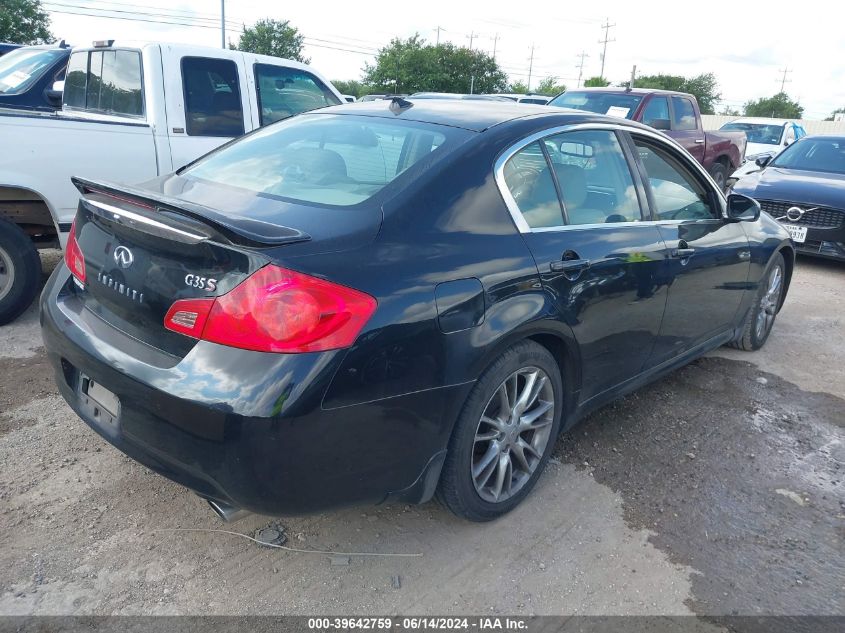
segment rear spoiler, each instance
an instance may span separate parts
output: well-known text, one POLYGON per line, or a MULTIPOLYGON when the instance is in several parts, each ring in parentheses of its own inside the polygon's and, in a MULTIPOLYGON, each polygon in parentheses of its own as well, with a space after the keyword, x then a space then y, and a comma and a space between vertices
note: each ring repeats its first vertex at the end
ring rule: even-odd
MULTIPOLYGON (((269 247, 307 241, 311 239, 309 235, 296 229, 240 216, 233 218, 208 207, 137 187, 72 177, 71 181, 84 197, 88 194, 102 194, 121 202, 139 205, 140 209, 131 211, 112 208, 119 216, 122 212, 129 213, 146 225, 171 228, 174 236, 183 235, 183 241, 197 242, 206 239, 216 240, 222 237, 233 244, 245 246, 269 247), (214 232, 202 231, 198 236, 196 222, 214 232), (189 223, 179 222, 173 215, 194 221, 189 223)), ((109 211, 109 205, 87 201, 99 209, 109 211)))

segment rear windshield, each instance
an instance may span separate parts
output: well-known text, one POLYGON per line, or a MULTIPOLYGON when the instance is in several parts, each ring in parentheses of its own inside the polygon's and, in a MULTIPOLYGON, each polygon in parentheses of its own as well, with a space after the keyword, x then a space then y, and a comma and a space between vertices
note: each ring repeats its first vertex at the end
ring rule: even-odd
POLYGON ((42 76, 46 69, 53 65, 56 60, 66 55, 65 51, 57 49, 32 49, 22 48, 9 52, 0 59, 0 94, 19 94, 25 91, 42 76))
POLYGON ((421 123, 360 116, 319 114, 297 116, 259 130, 220 149, 183 170, 181 175, 223 185, 232 186, 266 196, 327 205, 348 206, 366 201, 419 162, 430 157, 443 157, 473 133, 461 129, 421 123))
POLYGON ((550 101, 548 105, 575 109, 624 118, 631 119, 643 97, 636 95, 620 93, 576 91, 568 91, 550 101))

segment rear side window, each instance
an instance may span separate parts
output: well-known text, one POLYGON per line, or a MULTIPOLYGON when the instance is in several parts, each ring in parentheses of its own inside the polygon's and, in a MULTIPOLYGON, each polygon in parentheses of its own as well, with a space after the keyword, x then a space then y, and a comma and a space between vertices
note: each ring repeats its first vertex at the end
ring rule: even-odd
POLYGON ((275 66, 266 64, 255 64, 255 76, 258 93, 260 124, 265 125, 307 111, 331 105, 337 105, 341 102, 318 77, 304 70, 275 66))
POLYGON ((678 130, 696 130, 697 126, 694 108, 691 101, 684 97, 672 97, 672 102, 674 111, 673 122, 673 129, 678 130))
POLYGON ((69 62, 63 98, 66 107, 111 114, 140 117, 144 115, 144 107, 142 83, 141 57, 139 52, 127 50, 100 50, 72 54, 69 62))
POLYGON ((183 57, 182 62, 183 86, 185 104, 186 132, 191 136, 230 137, 241 136, 244 132, 243 111, 237 65, 234 61, 199 57, 183 57))
POLYGON ((513 155, 505 165, 503 174, 507 187, 530 228, 548 228, 558 226, 634 222, 642 220, 641 208, 631 172, 625 155, 615 133, 607 130, 588 130, 562 133, 544 138, 542 147, 537 143, 532 143, 513 155), (563 204, 559 202, 557 191, 559 189, 563 204), (543 148, 550 162, 546 161, 543 148))
POLYGON ((414 122, 345 115, 307 115, 293 118, 270 127, 263 128, 213 153, 182 171, 182 175, 253 192, 261 196, 326 205, 351 206, 368 200, 423 160, 428 165, 457 146, 472 133, 460 129, 414 122))
POLYGON ((547 228, 560 226, 564 224, 562 209, 551 172, 539 141, 530 144, 513 155, 504 166, 503 174, 505 182, 512 196, 529 227, 534 228, 547 228))

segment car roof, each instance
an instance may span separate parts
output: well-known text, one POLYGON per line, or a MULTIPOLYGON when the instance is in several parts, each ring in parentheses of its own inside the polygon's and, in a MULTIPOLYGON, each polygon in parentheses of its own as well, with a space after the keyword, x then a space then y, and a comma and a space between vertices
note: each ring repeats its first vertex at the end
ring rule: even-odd
POLYGON ((740 123, 759 124, 782 125, 795 121, 791 119, 783 119, 759 117, 740 117, 727 122, 730 123, 740 123))
POLYGON ((393 105, 396 100, 361 101, 323 108, 312 111, 308 114, 340 114, 369 116, 429 123, 461 128, 477 132, 481 132, 494 126, 511 121, 533 116, 553 116, 562 117, 561 123, 585 121, 604 120, 634 128, 651 129, 634 122, 618 118, 604 116, 589 112, 546 105, 522 104, 510 100, 492 101, 472 101, 452 99, 422 99, 415 101, 413 97, 408 97, 401 100, 413 105, 403 108, 393 105))

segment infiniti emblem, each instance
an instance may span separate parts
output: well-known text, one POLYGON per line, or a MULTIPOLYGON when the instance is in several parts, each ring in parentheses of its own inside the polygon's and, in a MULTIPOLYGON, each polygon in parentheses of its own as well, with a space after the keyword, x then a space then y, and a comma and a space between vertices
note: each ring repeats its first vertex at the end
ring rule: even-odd
POLYGON ((113 256, 114 260, 119 267, 125 269, 130 267, 134 261, 134 257, 131 251, 126 246, 118 246, 114 251, 113 256))

